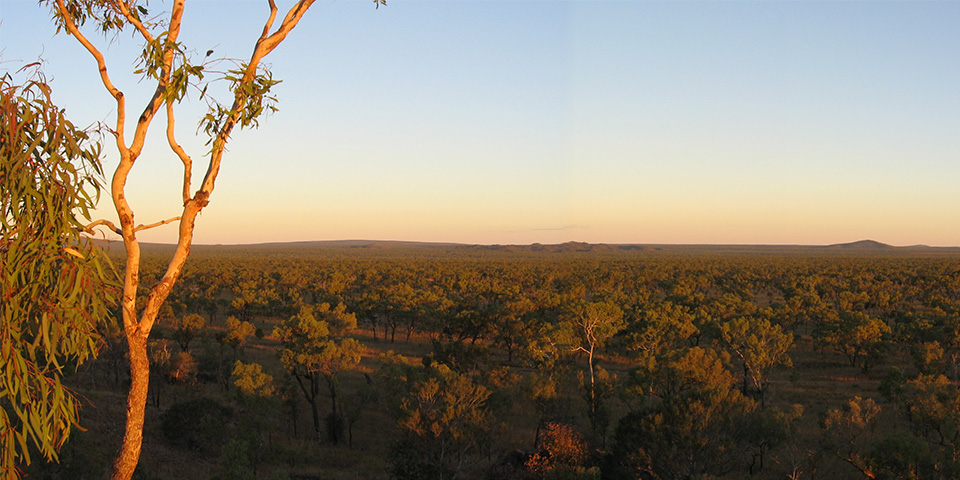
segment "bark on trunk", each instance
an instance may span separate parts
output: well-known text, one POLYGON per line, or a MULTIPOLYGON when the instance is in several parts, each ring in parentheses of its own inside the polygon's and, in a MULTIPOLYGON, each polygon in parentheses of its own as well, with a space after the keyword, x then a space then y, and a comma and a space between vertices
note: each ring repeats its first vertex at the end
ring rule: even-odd
POLYGON ((315 397, 310 400, 314 429, 315 433, 315 437, 318 442, 322 442, 322 430, 317 402, 315 397))
POLYGON ((336 379, 329 375, 326 379, 328 386, 331 402, 331 422, 329 434, 329 439, 336 445, 338 445, 340 440, 340 432, 338 427, 339 417, 337 399, 339 395, 338 389, 336 383, 336 379))
POLYGON ((145 409, 148 397, 149 375, 149 363, 146 338, 141 337, 134 333, 128 336, 131 381, 131 386, 128 394, 126 416, 126 428, 121 450, 114 464, 112 480, 127 480, 131 479, 137 466, 142 446, 145 409))

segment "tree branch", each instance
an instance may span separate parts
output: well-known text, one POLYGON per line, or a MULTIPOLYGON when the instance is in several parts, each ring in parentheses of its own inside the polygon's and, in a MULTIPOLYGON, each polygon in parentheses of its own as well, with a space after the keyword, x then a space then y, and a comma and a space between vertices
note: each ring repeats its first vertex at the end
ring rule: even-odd
POLYGON ((134 228, 134 232, 153 228, 168 224, 181 219, 182 217, 178 216, 169 219, 156 222, 152 224, 146 225, 141 224, 134 228))
POLYGON ((844 457, 837 455, 840 459, 856 468, 861 474, 870 479, 874 479, 877 477, 870 468, 861 464, 859 460, 859 455, 851 454, 850 456, 844 457))
POLYGON ((111 221, 103 219, 95 221, 84 227, 84 231, 91 234, 95 233, 94 228, 101 225, 108 227, 112 231, 117 234, 122 236, 123 234, 122 230, 114 225, 111 221))
POLYGON ((102 82, 110 94, 116 99, 117 105, 117 127, 113 132, 121 149, 125 148, 125 143, 123 139, 125 115, 125 101, 123 93, 117 88, 113 84, 108 74, 105 60, 102 54, 80 31, 62 0, 56 0, 57 9, 64 20, 64 23, 69 33, 77 38, 77 39, 88 51, 95 59, 97 63, 102 82))
POLYGON ((63 0, 56 0, 57 9, 68 32, 76 38, 96 60, 102 83, 117 102, 117 111, 116 128, 111 132, 114 134, 120 160, 112 178, 111 191, 115 207, 121 223, 121 229, 106 221, 101 224, 109 226, 123 237, 127 256, 122 301, 123 321, 125 332, 132 332, 136 327, 136 307, 135 302, 139 277, 139 248, 133 228, 133 212, 128 203, 124 192, 126 180, 135 158, 125 144, 125 96, 112 82, 108 74, 104 56, 80 31, 63 0))
MULTIPOLYGON (((255 78, 260 61, 276 47, 298 23, 314 0, 300 0, 289 10, 277 31, 267 37, 261 36, 255 47, 243 76, 235 91, 235 96, 230 115, 214 140, 207 171, 200 189, 194 197, 195 201, 205 204, 214 187, 216 178, 218 174, 225 145, 236 123, 247 100, 242 90, 241 86, 250 82, 255 78)), ((269 30, 275 17, 275 3, 271 0, 271 14, 265 26, 265 31, 269 30)))
POLYGON ((153 37, 143 24, 133 15, 125 1, 117 1, 116 4, 122 15, 134 26, 147 42, 154 41, 153 37))
POLYGON ((274 21, 276 17, 277 10, 278 10, 274 0, 268 0, 270 9, 270 14, 268 19, 265 23, 261 36, 259 38, 257 43, 261 42, 268 37, 271 28, 274 21))
POLYGON ((184 173, 182 189, 182 199, 185 204, 190 198, 190 191, 192 179, 192 159, 183 149, 176 140, 175 135, 175 119, 174 114, 173 103, 169 98, 166 103, 167 125, 166 133, 169 146, 180 159, 184 166, 184 173))
MULTIPOLYGON (((294 28, 310 6, 315 0, 300 0, 294 5, 290 9, 283 20, 278 30, 262 41, 258 41, 255 51, 254 56, 257 56, 256 52, 262 49, 262 53, 259 55, 260 59, 268 54, 282 42, 290 31, 294 28)), ((274 8, 273 0, 270 0, 272 8, 274 8)), ((271 20, 267 27, 272 23, 272 15, 271 20)))
POLYGON ((154 94, 145 107, 137 123, 133 141, 130 147, 132 160, 136 159, 141 152, 150 123, 166 97, 173 61, 173 52, 180 30, 185 0, 175 0, 172 7, 169 27, 165 41, 162 70, 154 94))

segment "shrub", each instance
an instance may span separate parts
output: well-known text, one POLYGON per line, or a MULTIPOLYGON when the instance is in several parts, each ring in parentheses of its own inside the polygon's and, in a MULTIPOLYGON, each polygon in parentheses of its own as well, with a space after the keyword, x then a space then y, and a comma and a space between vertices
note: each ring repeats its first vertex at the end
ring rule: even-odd
POLYGON ((161 429, 164 437, 170 445, 192 450, 198 450, 206 452, 215 451, 227 434, 227 423, 232 415, 232 410, 209 398, 200 398, 174 404, 164 412, 161 419, 161 429))

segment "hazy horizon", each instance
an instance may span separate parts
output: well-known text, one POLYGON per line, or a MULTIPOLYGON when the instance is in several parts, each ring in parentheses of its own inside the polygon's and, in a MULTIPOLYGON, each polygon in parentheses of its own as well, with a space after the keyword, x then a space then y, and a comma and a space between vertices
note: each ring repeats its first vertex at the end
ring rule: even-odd
MULTIPOLYGON (((369 0, 318 1, 290 37, 268 59, 278 84, 279 111, 262 122, 259 130, 234 132, 212 200, 197 221, 196 244, 248 244, 356 238, 490 245, 558 244, 570 241, 616 244, 739 245, 830 245, 871 239, 891 245, 960 245, 960 88, 960 2, 689 2, 393 0, 376 10, 369 0)), ((0 0, 0 69, 10 70, 43 57, 56 101, 79 126, 112 121, 116 106, 100 84, 94 62, 72 37, 56 36, 46 11, 33 0, 0 0)), ((266 2, 187 2, 182 39, 202 55, 246 57, 262 25, 266 2)), ((130 179, 127 191, 139 225, 179 216, 181 164, 168 150, 158 122, 130 179)), ((145 103, 146 85, 128 73, 140 46, 124 34, 107 52, 111 76, 127 97, 131 122, 145 103)), ((178 138, 195 158, 207 151, 195 133, 202 102, 178 113, 178 138)), ((173 243, 176 224, 139 233, 142 242, 173 243)), ((117 163, 108 137, 107 175, 117 163)), ((98 215, 115 220, 106 196, 98 215)))
MULTIPOLYGON (((724 244, 698 243, 657 243, 635 242, 586 242, 574 240, 546 243, 539 242, 523 243, 489 243, 447 242, 423 240, 365 239, 357 238, 345 238, 343 239, 306 240, 292 240, 240 243, 194 243, 193 246, 248 246, 271 245, 314 244, 399 244, 424 245, 485 246, 509 246, 526 247, 535 245, 552 246, 571 244, 578 244, 620 246, 681 247, 790 247, 808 248, 831 247, 848 247, 869 249, 875 246, 898 248, 936 248, 953 249, 960 248, 960 245, 929 245, 925 244, 895 245, 871 239, 866 239, 829 244, 801 244, 795 243, 773 244, 730 243, 724 244), (863 246, 858 244, 876 244, 863 246)), ((174 242, 155 242, 145 241, 141 243, 158 245, 175 246, 174 242)), ((122 241, 118 236, 107 240, 118 243, 122 241)))

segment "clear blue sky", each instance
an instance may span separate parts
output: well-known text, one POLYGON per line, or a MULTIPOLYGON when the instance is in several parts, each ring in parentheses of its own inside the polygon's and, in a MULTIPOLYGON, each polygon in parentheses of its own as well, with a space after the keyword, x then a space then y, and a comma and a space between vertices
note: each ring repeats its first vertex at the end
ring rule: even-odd
MULTIPOLYGON (((960 245, 960 2, 845 2, 441 1, 395 0, 376 11, 369 0, 318 1, 295 32, 271 57, 281 108, 256 131, 236 132, 211 203, 198 220, 197 243, 240 243, 351 238, 492 243, 534 242, 828 244, 869 238, 893 244, 960 245)), ((98 81, 92 59, 71 37, 57 36, 44 11, 32 0, 0 0, 2 70, 43 56, 58 101, 78 123, 113 122, 111 100, 98 81)), ((188 1, 182 36, 200 54, 212 47, 218 56, 247 57, 261 26, 267 1, 188 1)), ((140 224, 178 215, 180 165, 157 134, 134 174, 128 190, 140 224)), ((139 46, 125 34, 109 50, 112 74, 132 105, 131 118, 146 100, 143 86, 128 74, 139 46)), ((192 140, 200 107, 186 107, 179 116, 179 137, 197 158, 204 152, 201 141, 192 140)), ((175 225, 143 233, 148 241, 174 241, 175 225)))

